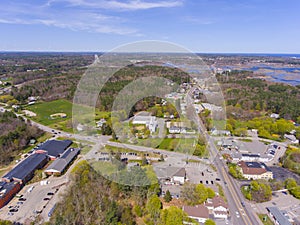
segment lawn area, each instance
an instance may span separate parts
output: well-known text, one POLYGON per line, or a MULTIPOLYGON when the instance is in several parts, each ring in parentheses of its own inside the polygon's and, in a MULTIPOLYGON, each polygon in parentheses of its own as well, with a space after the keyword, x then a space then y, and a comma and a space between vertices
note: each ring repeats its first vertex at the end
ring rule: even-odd
POLYGON ((37 114, 37 116, 36 117, 32 117, 31 119, 44 125, 49 125, 63 121, 70 120, 72 115, 72 103, 69 101, 62 99, 61 100, 57 100, 50 102, 43 102, 37 103, 33 105, 28 106, 27 105, 25 109, 33 112, 37 114), (58 113, 62 113, 66 114, 66 117, 64 118, 59 117, 51 118, 52 113, 53 114, 57 114, 58 113))
MULTIPOLYGON (((37 116, 29 118, 37 122, 55 129, 61 130, 66 132, 73 133, 72 120, 72 114, 73 106, 72 102, 68 101, 64 99, 59 99, 61 100, 57 100, 49 102, 40 102, 33 105, 26 106, 24 109, 34 112, 37 116)), ((95 121, 99 120, 102 118, 108 119, 110 116, 110 112, 102 112, 95 108, 95 121)), ((94 118, 87 114, 81 115, 85 123, 89 123, 95 125, 94 121, 92 121, 94 118)), ((81 107, 86 107, 85 105, 81 107)))
POLYGON ((260 219, 263 223, 265 225, 274 225, 274 224, 270 219, 268 216, 269 215, 263 214, 258 214, 258 215, 260 219))

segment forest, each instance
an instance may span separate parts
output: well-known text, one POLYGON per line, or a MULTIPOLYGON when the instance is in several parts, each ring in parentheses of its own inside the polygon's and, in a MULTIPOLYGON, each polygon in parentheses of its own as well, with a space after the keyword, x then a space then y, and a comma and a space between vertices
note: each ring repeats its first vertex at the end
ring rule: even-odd
POLYGON ((44 132, 35 126, 31 126, 30 122, 25 122, 23 118, 17 116, 11 112, 7 111, 0 114, 0 156, 1 154, 0 161, 0 167, 9 164, 20 152, 22 150, 29 145, 29 141, 32 139, 36 139, 41 136, 44 132))
MULTIPOLYGON (((181 209, 176 207, 171 207, 167 209, 162 209, 162 203, 158 195, 159 191, 159 187, 158 183, 144 186, 128 186, 119 184, 106 179, 95 171, 86 161, 80 161, 72 171, 70 180, 71 184, 62 199, 64 199, 58 204, 50 221, 43 225, 65 225, 69 225, 73 224, 80 225, 92 224, 107 225, 132 225, 136 224, 159 225, 179 225, 183 224, 183 220, 187 221, 191 221, 181 209)), ((142 167, 133 172, 134 176, 138 173, 143 173, 142 167)))
POLYGON ((217 74, 217 78, 222 87, 227 106, 233 106, 237 109, 235 114, 229 114, 229 116, 244 119, 251 119, 251 115, 255 116, 255 112, 270 112, 279 114, 283 118, 300 122, 300 86, 293 86, 265 81, 266 80, 253 78, 253 72, 247 71, 232 71, 226 74, 217 74))

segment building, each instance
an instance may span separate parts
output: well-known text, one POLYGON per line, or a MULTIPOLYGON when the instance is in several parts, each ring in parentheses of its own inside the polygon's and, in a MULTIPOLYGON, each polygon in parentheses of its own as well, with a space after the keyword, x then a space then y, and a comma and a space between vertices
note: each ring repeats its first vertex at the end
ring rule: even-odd
POLYGON ((236 163, 240 161, 257 162, 269 162, 272 158, 271 156, 256 154, 249 154, 245 153, 241 154, 239 153, 235 153, 231 155, 232 160, 231 161, 231 162, 236 163))
POLYGON ((277 225, 292 225, 292 224, 286 216, 276 207, 267 207, 267 210, 272 221, 277 225))
POLYGON ((185 168, 179 167, 175 167, 170 166, 166 167, 154 167, 155 172, 158 178, 161 182, 167 182, 173 184, 182 184, 185 182, 186 178, 186 172, 185 168))
POLYGON ((139 124, 146 125, 146 127, 151 131, 149 132, 153 133, 155 132, 158 125, 158 124, 157 120, 155 116, 146 115, 140 114, 136 114, 138 115, 135 115, 132 121, 132 124, 139 124))
POLYGON ((172 134, 179 134, 181 132, 181 128, 179 127, 173 126, 169 128, 169 133, 172 134))
POLYGON ((228 217, 228 211, 229 213, 228 205, 225 203, 224 199, 220 196, 215 196, 215 197, 211 199, 207 199, 207 200, 204 205, 204 206, 208 208, 210 214, 211 214, 215 217, 213 218, 218 218, 227 219, 228 217))
POLYGON ((186 179, 186 172, 185 168, 183 168, 179 169, 175 174, 174 173, 172 178, 174 183, 184 184, 184 183, 186 179))
POLYGON ((73 149, 75 148, 70 148, 67 150, 58 158, 50 165, 46 168, 45 173, 49 175, 56 174, 54 175, 59 175, 63 173, 70 164, 76 157, 80 152, 80 150, 79 148, 73 149))
POLYGON ((250 162, 240 161, 238 164, 239 168, 240 166, 240 171, 245 178, 249 180, 266 179, 266 180, 273 179, 273 174, 271 170, 263 163, 255 162, 250 162))
POLYGON ((13 182, 6 182, 2 181, 1 183, 0 181, 0 208, 1 208, 7 204, 14 196, 20 189, 21 188, 21 184, 20 183, 15 181, 13 182))
POLYGON ((33 154, 21 161, 21 162, 5 175, 1 179, 6 182, 11 182, 16 181, 20 183, 20 184, 24 184, 30 180, 33 176, 36 169, 39 169, 44 167, 48 161, 48 159, 47 155, 43 154, 33 154))
POLYGON ((285 138, 291 142, 291 143, 295 144, 299 144, 299 140, 294 136, 296 135, 289 134, 285 134, 284 137, 285 138))
POLYGON ((61 141, 57 140, 48 140, 40 146, 38 148, 36 151, 36 153, 43 153, 47 154, 50 158, 52 160, 56 159, 60 155, 69 147, 70 147, 73 142, 70 140, 65 140, 61 141))
POLYGON ((196 220, 200 223, 205 223, 205 221, 209 219, 209 212, 208 208, 203 205, 198 205, 194 206, 183 206, 183 211, 187 213, 188 217, 189 217, 196 220))

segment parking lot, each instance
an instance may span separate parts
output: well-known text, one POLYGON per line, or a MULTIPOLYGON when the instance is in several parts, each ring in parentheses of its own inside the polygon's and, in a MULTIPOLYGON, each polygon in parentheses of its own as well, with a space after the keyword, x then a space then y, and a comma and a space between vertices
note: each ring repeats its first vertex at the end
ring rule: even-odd
POLYGON ((49 183, 45 185, 41 185, 40 183, 31 184, 27 185, 19 192, 17 196, 22 195, 22 198, 15 197, 10 201, 8 205, 7 205, 1 209, 1 219, 5 220, 16 221, 23 223, 29 221, 33 221, 36 217, 42 213, 47 209, 49 210, 48 203, 53 205, 54 199, 58 193, 62 185, 66 183, 66 177, 52 177, 48 179, 49 183))
POLYGON ((251 204, 252 208, 258 213, 262 213, 267 214, 267 210, 266 207, 277 207, 281 210, 286 211, 290 218, 296 218, 300 221, 300 201, 295 198, 291 195, 286 192, 284 193, 279 192, 272 196, 272 200, 268 202, 263 203, 251 204))

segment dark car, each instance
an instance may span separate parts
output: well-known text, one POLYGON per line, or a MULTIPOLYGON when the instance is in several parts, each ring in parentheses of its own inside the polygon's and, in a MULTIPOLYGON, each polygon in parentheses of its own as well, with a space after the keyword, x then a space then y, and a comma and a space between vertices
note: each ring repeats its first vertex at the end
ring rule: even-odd
POLYGON ((18 209, 14 208, 12 209, 10 209, 9 212, 18 212, 18 209))
POLYGON ((42 200, 46 201, 50 200, 50 198, 45 198, 42 200))
POLYGON ((26 198, 19 198, 19 201, 26 201, 26 198))
POLYGON ((50 196, 55 194, 52 192, 48 192, 47 195, 50 196))
POLYGON ((245 203, 243 202, 241 202, 241 204, 244 208, 245 207, 245 203))

